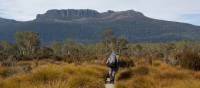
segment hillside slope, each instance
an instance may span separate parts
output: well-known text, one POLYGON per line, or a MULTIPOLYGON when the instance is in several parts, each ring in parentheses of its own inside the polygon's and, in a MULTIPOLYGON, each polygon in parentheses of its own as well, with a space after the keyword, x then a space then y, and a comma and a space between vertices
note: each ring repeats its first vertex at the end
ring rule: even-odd
POLYGON ((15 32, 20 31, 30 31, 39 32, 42 42, 47 43, 53 41, 62 41, 66 39, 74 39, 81 42, 87 43, 91 43, 99 41, 101 37, 102 32, 107 29, 113 29, 113 30, 117 36, 123 35, 131 42, 163 42, 183 40, 200 40, 200 27, 189 24, 176 22, 166 21, 154 19, 145 16, 141 13, 133 10, 121 11, 118 12, 112 11, 103 12, 101 13, 97 11, 88 9, 68 9, 64 10, 50 10, 43 14, 38 14, 35 20, 23 22, 11 20, 0 18, 0 40, 7 40, 13 42, 14 40, 14 36, 15 32))

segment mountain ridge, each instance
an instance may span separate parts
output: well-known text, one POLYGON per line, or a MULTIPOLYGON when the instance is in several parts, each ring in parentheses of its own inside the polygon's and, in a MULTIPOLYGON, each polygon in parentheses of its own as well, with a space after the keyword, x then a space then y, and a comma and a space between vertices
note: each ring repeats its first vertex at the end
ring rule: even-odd
POLYGON ((103 20, 112 19, 117 16, 118 16, 118 19, 120 19, 119 16, 124 17, 129 16, 127 17, 132 16, 138 17, 140 16, 144 16, 143 14, 132 10, 122 11, 115 12, 115 11, 108 10, 107 12, 103 12, 101 13, 97 11, 88 9, 82 9, 78 10, 72 9, 61 10, 57 10, 53 9, 55 10, 50 10, 43 14, 38 14, 36 17, 35 21, 53 21, 60 22, 58 21, 63 22, 77 22, 81 21, 90 20, 92 19, 97 21, 98 20, 103 20))
POLYGON ((196 26, 191 24, 178 22, 160 20, 151 18, 146 16, 140 12, 132 10, 120 11, 115 11, 109 10, 106 12, 99 12, 95 10, 87 9, 68 9, 60 10, 54 9, 52 10, 48 10, 46 13, 37 15, 36 19, 30 21, 20 22, 22 21, 9 20, 0 18, 0 40, 7 40, 13 43, 14 37, 15 32, 24 31, 29 31, 38 32, 41 37, 41 41, 44 43, 55 41, 63 41, 66 39, 74 39, 80 42, 87 43, 92 43, 100 41, 102 32, 108 29, 112 29, 117 37, 122 35, 126 37, 130 42, 167 42, 174 41, 189 40, 193 40, 200 41, 200 26, 196 26))

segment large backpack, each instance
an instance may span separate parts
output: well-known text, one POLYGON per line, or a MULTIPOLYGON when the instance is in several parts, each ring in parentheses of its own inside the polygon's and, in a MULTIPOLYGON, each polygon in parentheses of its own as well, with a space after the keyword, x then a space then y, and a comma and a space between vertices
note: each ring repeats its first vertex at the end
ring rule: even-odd
POLYGON ((113 68, 117 66, 117 60, 115 55, 111 55, 108 59, 108 60, 107 64, 108 66, 113 68))

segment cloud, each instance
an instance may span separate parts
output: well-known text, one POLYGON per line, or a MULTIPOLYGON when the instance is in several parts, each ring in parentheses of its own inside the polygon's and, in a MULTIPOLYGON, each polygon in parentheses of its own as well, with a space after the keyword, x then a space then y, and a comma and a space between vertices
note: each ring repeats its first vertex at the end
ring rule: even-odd
MULTIPOLYGON (((147 16, 154 18, 166 20, 175 21, 188 22, 193 23, 193 21, 187 21, 190 20, 196 20, 194 15, 193 19, 183 15, 188 14, 193 14, 197 12, 200 12, 200 0, 0 0, 0 16, 2 17, 14 19, 19 20, 30 20, 35 19, 37 13, 38 14, 45 13, 47 10, 52 9, 70 9, 68 8, 75 9, 94 9, 103 12, 107 10, 117 10, 115 11, 123 10, 127 10, 131 9, 142 12, 143 13, 147 16)), ((198 23, 198 21, 194 23, 200 25, 200 20, 198 23)), ((199 19, 200 19, 200 18, 196 18, 199 19)))

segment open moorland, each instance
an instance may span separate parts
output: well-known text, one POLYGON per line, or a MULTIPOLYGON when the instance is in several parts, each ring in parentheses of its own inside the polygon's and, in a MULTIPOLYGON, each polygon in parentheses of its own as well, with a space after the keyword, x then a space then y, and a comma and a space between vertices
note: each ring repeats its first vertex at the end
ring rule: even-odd
POLYGON ((129 43, 125 38, 121 37, 117 38, 113 36, 111 31, 107 31, 103 36, 102 42, 91 44, 84 44, 71 40, 67 40, 63 42, 54 42, 50 44, 46 45, 41 45, 39 39, 39 34, 32 32, 20 32, 16 33, 16 43, 11 43, 4 41, 0 41, 0 88, 105 88, 105 77, 108 71, 105 63, 112 49, 120 53, 120 68, 116 76, 115 85, 114 83, 115 88, 199 88, 200 84, 200 42, 185 41, 165 43, 129 43))

